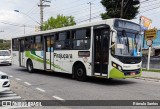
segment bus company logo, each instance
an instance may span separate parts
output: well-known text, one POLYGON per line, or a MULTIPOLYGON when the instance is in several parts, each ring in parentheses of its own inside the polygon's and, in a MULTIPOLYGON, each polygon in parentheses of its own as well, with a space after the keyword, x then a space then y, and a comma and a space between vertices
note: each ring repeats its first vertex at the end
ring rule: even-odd
POLYGON ((59 53, 61 54, 54 53, 54 58, 60 58, 60 59, 64 58, 64 59, 68 58, 72 58, 72 54, 63 54, 59 53))

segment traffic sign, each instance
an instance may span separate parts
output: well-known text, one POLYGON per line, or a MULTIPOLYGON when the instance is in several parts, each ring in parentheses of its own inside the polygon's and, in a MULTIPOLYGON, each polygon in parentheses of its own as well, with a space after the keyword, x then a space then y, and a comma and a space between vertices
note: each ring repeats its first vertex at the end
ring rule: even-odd
POLYGON ((153 41, 149 39, 149 41, 148 39, 146 43, 147 45, 148 46, 152 46, 153 42, 153 41))
POLYGON ((145 31, 145 38, 146 40, 155 39, 156 38, 157 30, 155 27, 154 29, 150 29, 145 31))

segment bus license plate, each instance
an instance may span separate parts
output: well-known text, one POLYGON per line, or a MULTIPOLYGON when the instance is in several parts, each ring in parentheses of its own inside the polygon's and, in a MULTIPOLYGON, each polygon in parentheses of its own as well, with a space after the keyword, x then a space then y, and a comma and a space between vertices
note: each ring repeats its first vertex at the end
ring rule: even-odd
POLYGON ((132 76, 136 75, 135 72, 131 72, 130 75, 132 76))

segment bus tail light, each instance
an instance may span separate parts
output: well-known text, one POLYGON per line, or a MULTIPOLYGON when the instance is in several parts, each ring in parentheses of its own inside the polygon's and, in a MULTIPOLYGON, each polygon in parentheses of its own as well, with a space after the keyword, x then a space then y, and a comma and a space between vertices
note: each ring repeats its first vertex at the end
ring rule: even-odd
POLYGON ((89 57, 90 55, 90 51, 79 51, 78 54, 79 57, 89 57))

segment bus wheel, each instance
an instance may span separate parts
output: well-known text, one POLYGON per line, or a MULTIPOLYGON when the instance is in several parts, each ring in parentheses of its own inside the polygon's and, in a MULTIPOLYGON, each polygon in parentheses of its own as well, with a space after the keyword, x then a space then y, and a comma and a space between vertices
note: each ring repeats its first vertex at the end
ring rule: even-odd
POLYGON ((27 70, 31 73, 32 73, 34 69, 33 68, 33 64, 31 60, 28 60, 27 63, 27 70))
POLYGON ((86 79, 86 70, 84 66, 85 65, 80 64, 77 64, 75 67, 74 74, 76 79, 80 81, 85 81, 86 79))

